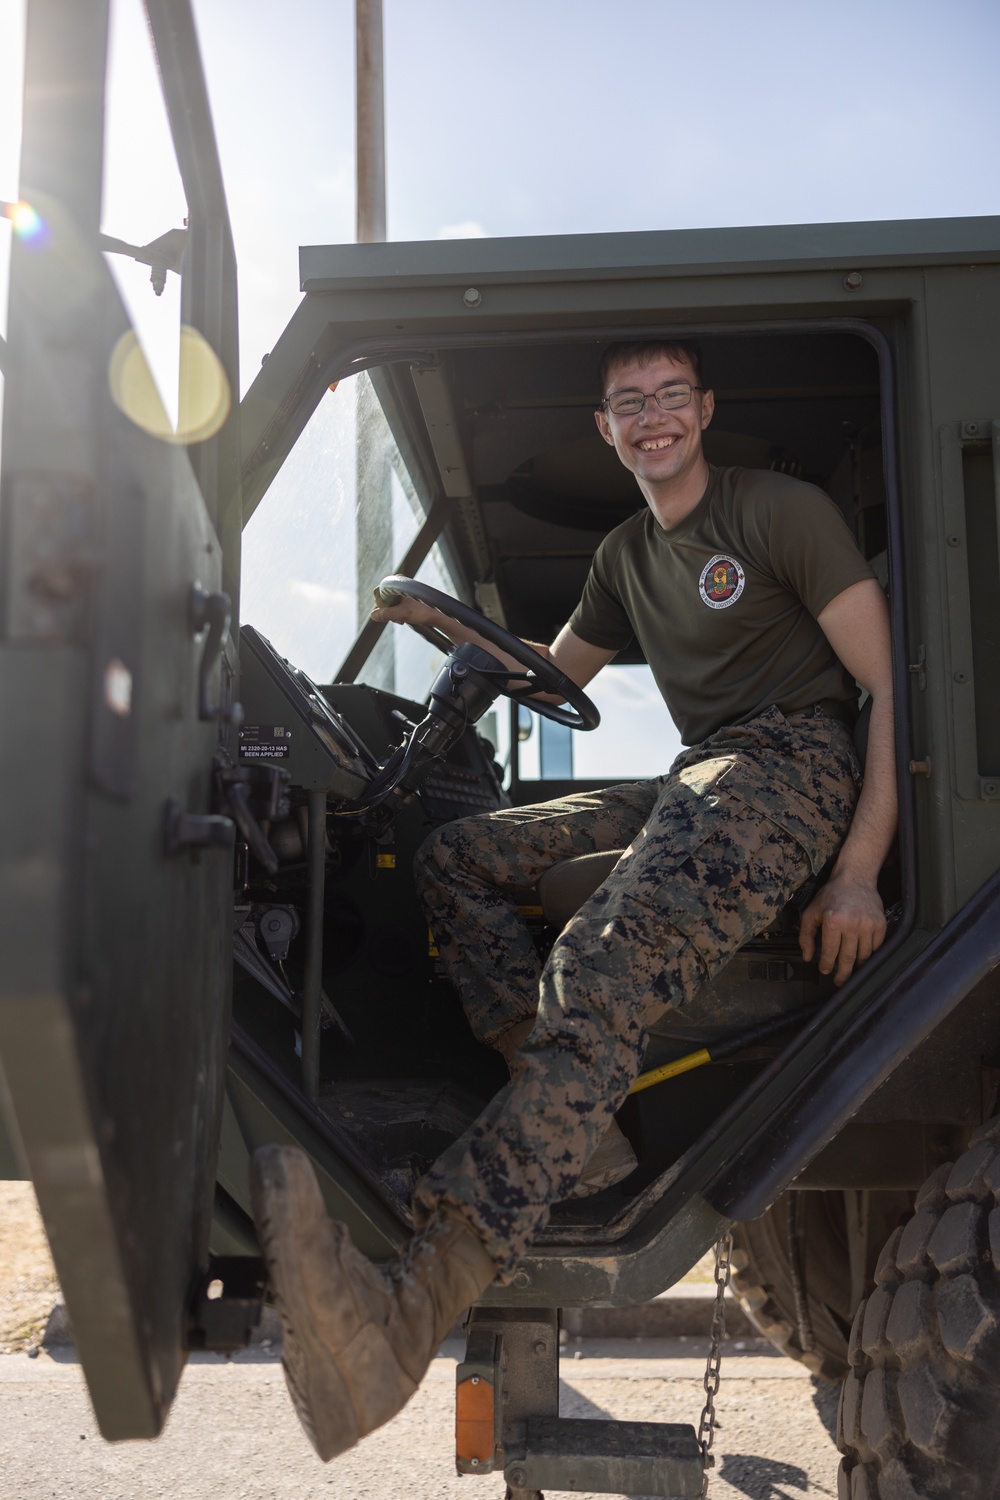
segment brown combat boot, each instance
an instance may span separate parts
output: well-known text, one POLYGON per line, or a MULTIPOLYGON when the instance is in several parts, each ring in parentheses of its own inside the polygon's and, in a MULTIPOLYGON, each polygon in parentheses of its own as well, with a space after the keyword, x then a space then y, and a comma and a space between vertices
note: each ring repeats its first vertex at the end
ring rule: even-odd
POLYGON ((476 1301, 497 1274, 495 1264, 470 1226, 459 1216, 439 1211, 399 1257, 381 1269, 355 1248, 345 1227, 329 1218, 309 1158, 295 1147, 266 1146, 255 1153, 250 1174, 254 1215, 284 1331, 283 1367, 292 1402, 317 1454, 327 1462, 395 1415, 414 1393, 438 1347, 459 1313, 476 1301))

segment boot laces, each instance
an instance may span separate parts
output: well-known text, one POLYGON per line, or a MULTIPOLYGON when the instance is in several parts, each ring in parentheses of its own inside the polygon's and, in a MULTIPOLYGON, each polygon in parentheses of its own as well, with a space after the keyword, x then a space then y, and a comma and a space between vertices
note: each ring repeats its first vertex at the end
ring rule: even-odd
POLYGON ((422 1230, 415 1234, 397 1260, 390 1264, 388 1270, 393 1280, 408 1285, 413 1285, 416 1262, 421 1255, 436 1256, 438 1252, 433 1238, 447 1226, 442 1218, 435 1216, 422 1230))

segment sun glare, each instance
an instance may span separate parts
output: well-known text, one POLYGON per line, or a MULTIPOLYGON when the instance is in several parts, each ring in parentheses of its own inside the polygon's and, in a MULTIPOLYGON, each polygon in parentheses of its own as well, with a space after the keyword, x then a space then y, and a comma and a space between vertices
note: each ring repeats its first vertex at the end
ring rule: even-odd
POLYGON ((4 215, 11 221, 15 233, 24 241, 35 244, 42 242, 46 236, 46 227, 45 222, 35 209, 27 202, 21 200, 16 202, 3 204, 4 215))
POLYGON ((137 334, 131 328, 117 341, 109 365, 109 381, 112 398, 121 411, 138 427, 165 442, 177 444, 192 444, 202 442, 216 434, 225 422, 231 406, 230 387, 222 364, 203 336, 194 328, 182 324, 180 348, 179 414, 176 429, 171 423, 137 334))

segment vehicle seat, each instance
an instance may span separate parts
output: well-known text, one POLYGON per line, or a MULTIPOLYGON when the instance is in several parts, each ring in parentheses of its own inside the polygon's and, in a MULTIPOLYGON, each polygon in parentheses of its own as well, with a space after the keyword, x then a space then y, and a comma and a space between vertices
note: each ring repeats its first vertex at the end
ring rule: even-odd
POLYGON ((553 926, 561 929, 607 878, 625 851, 621 848, 609 851, 600 851, 563 860, 544 873, 537 882, 537 895, 545 917, 553 926))

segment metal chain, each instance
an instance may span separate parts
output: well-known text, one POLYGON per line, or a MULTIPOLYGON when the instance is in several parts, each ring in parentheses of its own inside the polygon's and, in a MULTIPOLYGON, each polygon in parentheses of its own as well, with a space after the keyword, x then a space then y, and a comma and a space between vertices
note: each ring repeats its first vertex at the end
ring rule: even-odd
POLYGON ((717 1242, 715 1249, 715 1271, 716 1293, 710 1333, 710 1346, 703 1382, 706 1398, 699 1425, 698 1440, 703 1453, 704 1472, 701 1495, 707 1496, 710 1470, 714 1465, 714 1456, 711 1452, 717 1426, 714 1403, 720 1387, 721 1373, 722 1343, 725 1333, 725 1294, 730 1282, 733 1239, 730 1231, 717 1242))

